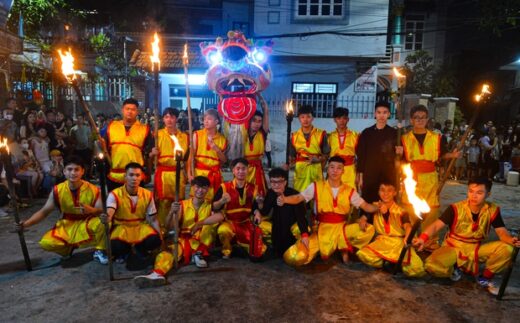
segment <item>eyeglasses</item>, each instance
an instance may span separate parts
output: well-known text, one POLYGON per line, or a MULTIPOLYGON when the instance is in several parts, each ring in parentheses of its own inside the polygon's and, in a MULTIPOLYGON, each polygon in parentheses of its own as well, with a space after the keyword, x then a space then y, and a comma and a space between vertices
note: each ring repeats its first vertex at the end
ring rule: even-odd
POLYGON ((270 180, 271 185, 280 185, 285 183, 285 180, 270 180))

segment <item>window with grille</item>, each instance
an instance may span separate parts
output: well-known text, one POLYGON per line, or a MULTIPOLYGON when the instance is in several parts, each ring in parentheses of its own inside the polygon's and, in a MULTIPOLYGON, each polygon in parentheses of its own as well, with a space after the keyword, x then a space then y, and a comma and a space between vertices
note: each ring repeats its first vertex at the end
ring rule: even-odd
POLYGON ((418 15, 410 15, 406 16, 405 23, 405 50, 419 50, 423 49, 423 44, 424 22, 424 16, 418 15))
POLYGON ((296 0, 296 18, 301 19, 309 18, 313 19, 320 18, 342 18, 344 14, 344 0, 296 0))

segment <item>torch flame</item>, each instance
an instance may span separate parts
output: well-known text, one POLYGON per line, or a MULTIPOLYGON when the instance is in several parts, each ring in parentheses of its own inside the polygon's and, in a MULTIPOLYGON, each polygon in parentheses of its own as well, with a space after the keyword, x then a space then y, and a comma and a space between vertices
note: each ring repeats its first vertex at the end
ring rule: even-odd
POLYGON ((0 136, 0 149, 3 148, 5 148, 7 152, 8 155, 10 152, 7 142, 7 138, 3 138, 3 140, 0 136))
POLYGON ((292 100, 289 100, 286 104, 286 113, 289 114, 293 114, 294 111, 293 104, 292 100))
POLYGON ((64 53, 63 53, 61 49, 56 50, 60 56, 61 61, 62 63, 61 67, 62 69, 62 73, 66 76, 64 77, 69 78, 71 75, 73 80, 74 79, 76 75, 76 71, 74 69, 74 58, 70 49, 69 47, 69 50, 64 53))
POLYGON ((178 155, 177 154, 177 152, 183 153, 184 151, 181 146, 178 139, 175 135, 170 135, 170 138, 173 140, 174 144, 174 156, 178 155))
POLYGON ((393 71, 395 76, 398 78, 402 78, 407 77, 404 74, 400 73, 400 71, 395 67, 393 67, 393 71))
POLYGON ((404 181, 405 188, 409 202, 411 203, 414 209, 416 216, 422 219, 421 214, 430 212, 430 207, 424 199, 420 199, 416 194, 416 190, 417 182, 413 178, 413 172, 410 164, 404 164, 403 167, 403 172, 405 175, 404 181))
POLYGON ((157 33, 155 33, 154 36, 154 40, 151 45, 152 45, 152 55, 150 55, 151 62, 152 64, 152 70, 153 72, 155 68, 155 64, 157 64, 157 68, 160 69, 160 60, 159 56, 160 50, 159 44, 160 40, 157 33))
POLYGON ((98 159, 102 160, 104 157, 104 155, 101 151, 98 155, 98 159))
POLYGON ((487 95, 489 95, 491 94, 490 87, 488 84, 483 84, 482 88, 480 93, 475 95, 475 99, 478 103, 479 102, 487 95))

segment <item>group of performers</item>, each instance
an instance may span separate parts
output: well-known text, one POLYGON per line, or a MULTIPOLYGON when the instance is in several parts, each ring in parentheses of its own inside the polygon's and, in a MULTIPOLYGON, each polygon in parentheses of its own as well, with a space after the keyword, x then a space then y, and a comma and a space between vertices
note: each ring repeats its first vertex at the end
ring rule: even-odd
POLYGON ((269 128, 267 103, 259 97, 263 112, 256 112, 243 135, 244 156, 230 161, 226 158, 227 138, 219 132, 219 116, 216 110, 207 110, 204 115, 204 128, 194 132, 192 138, 176 128, 179 110, 166 108, 162 115, 164 127, 154 139, 148 127, 137 120, 138 102, 130 98, 123 103, 121 121, 113 121, 108 127, 105 140, 112 161, 107 184, 110 192, 106 201, 107 212, 103 213, 100 188, 82 179, 85 166, 80 158, 73 156, 66 160, 64 174, 67 180, 55 186, 44 206, 28 219, 15 226, 18 231, 39 223, 56 208, 63 216, 39 241, 42 248, 69 258, 75 248, 94 246, 94 260, 107 265, 105 223, 110 226, 110 245, 114 262, 127 264, 128 269, 154 264, 151 274, 134 277, 138 286, 163 285, 176 257, 184 264, 194 263, 198 268, 205 268, 212 247, 220 243, 223 260, 231 257, 235 243, 254 260, 260 260, 270 245, 275 254, 292 266, 307 265, 318 255, 325 260, 338 251, 345 263, 354 255, 367 265, 378 268, 395 264, 416 219, 405 191, 401 203, 395 202, 400 190, 395 163, 396 154, 410 163, 417 181, 416 194, 428 202, 432 212, 425 214, 420 235, 414 239, 414 248, 409 248, 402 264, 402 273, 413 278, 427 274, 459 280, 464 272, 475 276, 480 285, 495 293, 492 277, 510 264, 513 247, 520 247, 520 242, 506 231, 498 206, 486 200, 491 190, 491 181, 478 178, 468 181, 468 198, 452 205, 439 217, 439 203, 437 163, 443 158, 456 158, 459 153, 444 151, 440 135, 427 130, 428 110, 423 105, 411 108, 410 119, 413 129, 397 141, 397 130, 387 125, 391 108, 384 102, 375 105, 376 124, 359 134, 348 128, 348 108, 335 108, 333 118, 338 128, 330 134, 313 126, 313 108, 303 105, 297 110, 301 128, 292 134, 289 165, 271 169, 267 175, 269 186, 262 165, 266 138, 269 128), (145 171, 146 160, 157 159, 153 193, 142 186, 148 175, 145 171), (178 169, 174 156, 174 134, 184 153, 182 169, 178 169), (233 175, 232 181, 223 182, 221 170, 228 161, 233 175), (167 238, 172 228, 177 228, 178 244, 171 243, 167 238), (448 233, 441 246, 437 244, 439 231, 448 226, 448 233), (485 243, 492 225, 500 240, 485 243), (414 249, 431 251, 424 264, 414 249), (294 188, 289 187, 288 169, 294 166, 294 188), (349 221, 355 207, 360 209, 359 219, 349 221), (177 171, 181 179, 180 192, 175 192, 177 171), (185 195, 185 183, 190 183, 190 194, 185 195), (483 262, 486 266, 480 275, 479 264, 483 262), (176 194, 180 194, 180 201, 175 201, 176 194))

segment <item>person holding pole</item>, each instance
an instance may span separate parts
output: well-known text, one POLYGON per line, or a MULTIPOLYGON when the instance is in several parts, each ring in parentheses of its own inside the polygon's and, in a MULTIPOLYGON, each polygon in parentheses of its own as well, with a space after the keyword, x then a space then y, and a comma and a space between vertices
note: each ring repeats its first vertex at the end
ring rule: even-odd
POLYGON ((71 156, 65 160, 64 174, 67 181, 54 186, 44 206, 28 219, 15 225, 16 232, 30 227, 44 220, 54 209, 58 209, 62 216, 56 223, 52 229, 46 232, 40 241, 40 245, 44 250, 57 253, 65 259, 69 258, 75 248, 95 246, 93 258, 102 264, 108 264, 108 258, 105 253, 106 241, 104 226, 99 216, 102 212, 102 204, 99 188, 89 182, 82 180, 85 170, 82 159, 77 156, 71 156))
POLYGON ((421 251, 430 238, 447 226, 449 230, 442 246, 431 254, 425 261, 425 268, 427 272, 436 277, 449 277, 454 281, 460 280, 464 272, 475 277, 480 286, 487 289, 492 295, 497 295, 499 290, 492 280, 495 274, 505 270, 511 261, 513 247, 520 247, 520 240, 516 237, 512 237, 504 225, 499 206, 485 200, 491 195, 492 182, 486 178, 473 178, 468 181, 467 199, 450 205, 444 212, 441 217, 427 227, 419 237, 414 240, 414 246, 421 251), (491 226, 493 227, 500 241, 484 242, 488 237, 491 226), (479 263, 485 263, 485 270, 479 275, 479 263))
MULTIPOLYGON (((361 261, 372 267, 379 268, 383 268, 385 263, 397 263, 400 253, 404 246, 406 240, 410 234, 412 227, 407 213, 395 201, 397 194, 395 183, 393 179, 382 180, 379 187, 380 209, 373 217, 373 224, 377 233, 377 237, 374 241, 360 249, 356 254, 361 261)), ((424 266, 422 261, 413 248, 410 248, 402 264, 403 273, 407 276, 412 277, 420 277, 425 275, 424 266)))
POLYGON ((108 175, 107 187, 110 192, 125 183, 125 166, 131 162, 135 162, 142 166, 145 166, 145 158, 154 146, 154 138, 150 131, 149 126, 141 124, 137 119, 139 102, 132 98, 128 98, 123 103, 122 110, 123 120, 114 120, 108 125, 105 140, 108 146, 108 150, 110 154, 111 168, 108 175))
MULTIPOLYGON (((186 265, 193 262, 197 268, 208 268, 207 262, 204 258, 209 256, 209 248, 213 244, 214 234, 213 224, 221 222, 224 218, 222 214, 212 212, 212 205, 205 198, 210 186, 209 180, 205 177, 197 175, 191 183, 194 188, 194 197, 179 202, 173 202, 171 211, 168 220, 169 228, 173 227, 172 221, 176 220, 173 212, 177 212, 177 216, 180 220, 180 235, 178 249, 178 255, 185 260, 182 262, 186 265)), ((137 286, 144 287, 163 285, 166 281, 165 276, 172 268, 174 261, 174 257, 171 251, 175 246, 171 244, 168 251, 163 251, 157 255, 155 259, 154 269, 151 274, 138 276, 133 279, 137 286)))
MULTIPOLYGON (((176 137, 184 153, 185 161, 189 155, 189 151, 188 147, 189 141, 188 134, 180 131, 177 127, 177 119, 179 115, 179 110, 172 108, 166 108, 163 112, 163 120, 165 127, 158 132, 158 148, 154 147, 149 155, 151 159, 157 157, 157 166, 154 178, 154 189, 158 203, 158 209, 157 216, 162 229, 167 226, 166 219, 172 203, 175 198, 175 186, 176 172, 180 171, 180 183, 179 196, 182 201, 185 196, 185 186, 186 178, 184 170, 176 170, 176 162, 174 154, 175 143, 171 137, 173 135, 176 137)), ((186 168, 189 168, 189 164, 185 162, 186 168)))
POLYGON ((210 202, 223 180, 221 170, 222 164, 227 161, 226 152, 228 148, 228 144, 227 140, 218 130, 219 118, 217 110, 213 109, 205 110, 204 117, 204 129, 199 130, 194 132, 193 137, 193 148, 190 152, 190 163, 194 162, 194 169, 189 176, 190 181, 197 176, 205 176, 210 180, 211 186, 206 197, 210 202))
MULTIPOLYGON (((402 142, 404 158, 411 165, 413 172, 417 177, 417 186, 416 193, 419 198, 426 200, 431 210, 428 214, 424 214, 424 220, 421 226, 423 230, 438 219, 440 206, 438 189, 439 175, 436 169, 436 165, 441 159, 458 158, 460 154, 455 149, 452 153, 447 151, 447 145, 442 138, 442 136, 427 129, 428 117, 428 109, 423 105, 417 105, 412 108, 410 112, 410 121, 413 128, 411 131, 402 136, 402 142)), ((426 249, 432 251, 439 247, 438 242, 439 238, 437 234, 430 238, 426 249)), ((409 214, 413 214, 411 205, 408 199, 406 192, 404 192, 402 198, 403 206, 407 209, 409 214)))

